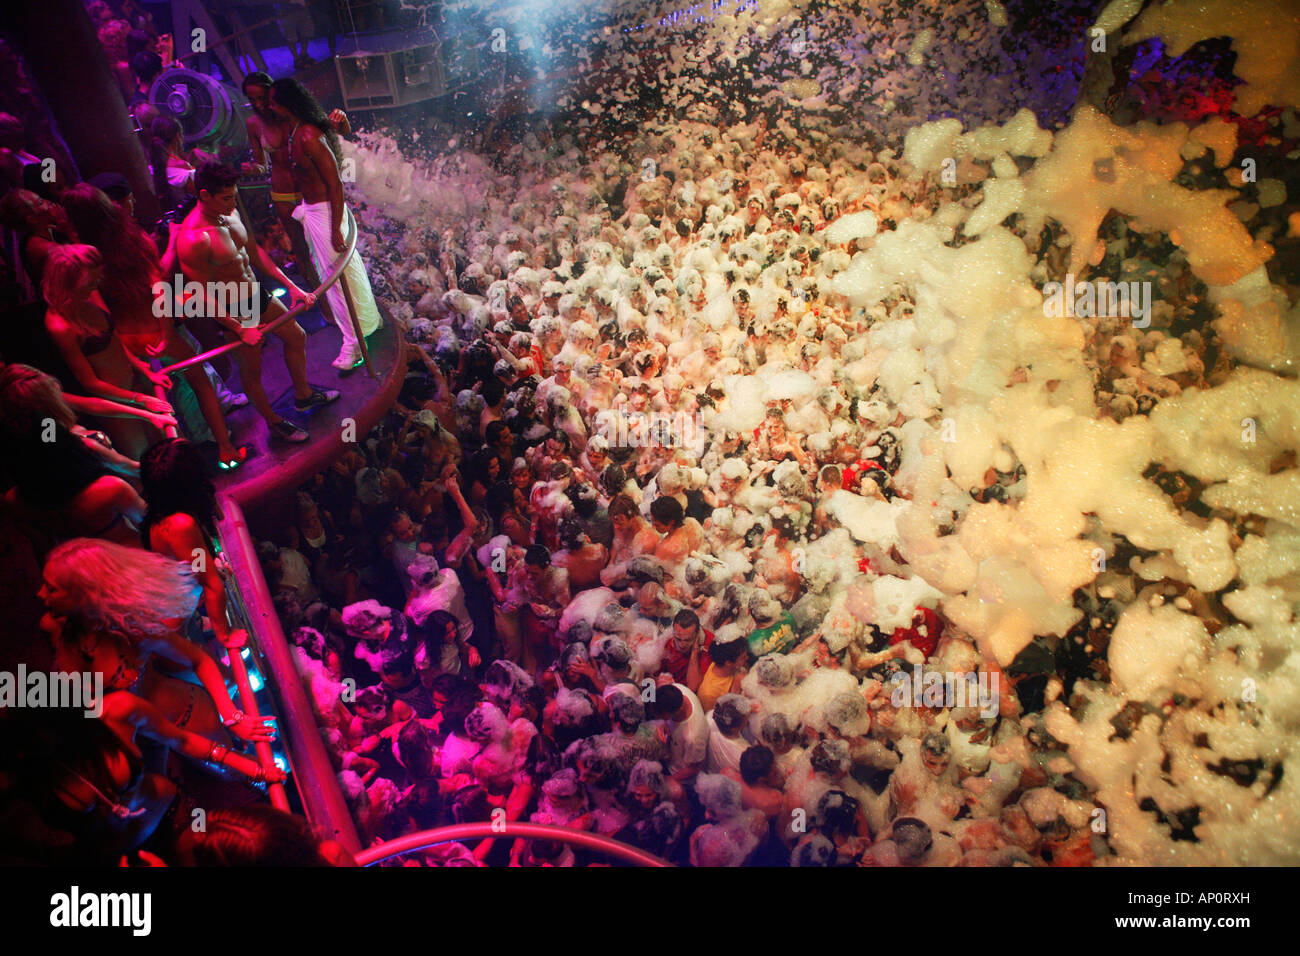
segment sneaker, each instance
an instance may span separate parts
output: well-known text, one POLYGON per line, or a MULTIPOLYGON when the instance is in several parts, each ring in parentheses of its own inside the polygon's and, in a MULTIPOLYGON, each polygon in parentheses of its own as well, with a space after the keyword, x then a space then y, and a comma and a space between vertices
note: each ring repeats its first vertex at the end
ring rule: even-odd
POLYGON ((278 422, 267 426, 271 435, 291 443, 303 443, 309 440, 308 432, 294 423, 282 419, 278 422))
POLYGON ((336 358, 332 363, 333 367, 343 372, 350 371, 358 365, 363 363, 364 360, 359 348, 353 349, 349 349, 345 346, 336 358))
POLYGON ((304 411, 331 403, 339 398, 340 394, 339 390, 317 388, 313 388, 312 393, 305 399, 300 400, 295 397, 294 406, 298 411, 304 411))

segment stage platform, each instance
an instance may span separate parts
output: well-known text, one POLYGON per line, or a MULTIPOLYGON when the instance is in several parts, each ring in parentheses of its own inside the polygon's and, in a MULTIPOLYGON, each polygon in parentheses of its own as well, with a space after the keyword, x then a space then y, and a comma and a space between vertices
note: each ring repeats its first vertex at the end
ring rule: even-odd
MULTIPOLYGON (((324 322, 316 308, 303 315, 301 323, 307 334, 308 380, 315 386, 340 390, 338 401, 302 414, 293 407, 293 396, 279 338, 271 337, 263 352, 263 384, 275 412, 309 431, 309 442, 293 444, 271 437, 264 421, 249 404, 226 416, 235 446, 248 445, 250 458, 233 472, 218 472, 215 480, 219 492, 232 496, 246 511, 257 511, 262 503, 279 498, 328 465, 344 451, 349 441, 360 442, 394 403, 404 381, 408 351, 400 330, 386 313, 383 326, 367 339, 375 375, 373 379, 362 365, 343 375, 330 365, 341 347, 341 334, 333 324, 324 322)), ((228 383, 232 391, 243 391, 236 373, 228 383)))

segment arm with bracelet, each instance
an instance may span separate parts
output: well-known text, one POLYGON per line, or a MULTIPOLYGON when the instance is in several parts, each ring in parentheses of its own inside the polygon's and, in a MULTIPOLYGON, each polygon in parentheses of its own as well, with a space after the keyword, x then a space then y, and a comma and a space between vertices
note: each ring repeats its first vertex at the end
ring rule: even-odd
POLYGON ((252 718, 240 711, 230 697, 223 677, 215 661, 198 646, 176 634, 171 634, 162 638, 143 641, 142 645, 148 650, 180 665, 191 667, 211 697, 220 714, 223 725, 238 737, 251 741, 265 741, 274 739, 275 731, 270 725, 271 718, 252 718))
POLYGON ((264 768, 256 761, 232 751, 227 747, 175 725, 149 701, 130 693, 119 692, 111 695, 105 700, 103 718, 111 725, 124 726, 187 756, 210 765, 227 767, 243 774, 255 782, 279 783, 288 778, 279 767, 264 768))

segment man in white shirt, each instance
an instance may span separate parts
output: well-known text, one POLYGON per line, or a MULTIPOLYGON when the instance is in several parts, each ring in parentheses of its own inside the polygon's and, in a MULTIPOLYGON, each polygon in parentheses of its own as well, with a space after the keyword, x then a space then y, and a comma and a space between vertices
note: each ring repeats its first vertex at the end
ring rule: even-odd
POLYGON ((690 783, 705 766, 708 757, 709 725, 698 697, 684 685, 673 683, 658 688, 647 709, 650 717, 664 721, 664 738, 670 749, 669 772, 673 779, 684 784, 690 783))
POLYGON ((710 730, 710 735, 706 765, 709 773, 721 773, 729 769, 738 775, 740 771, 740 757, 751 744, 742 736, 750 713, 749 699, 737 694, 725 694, 719 699, 707 718, 710 730))

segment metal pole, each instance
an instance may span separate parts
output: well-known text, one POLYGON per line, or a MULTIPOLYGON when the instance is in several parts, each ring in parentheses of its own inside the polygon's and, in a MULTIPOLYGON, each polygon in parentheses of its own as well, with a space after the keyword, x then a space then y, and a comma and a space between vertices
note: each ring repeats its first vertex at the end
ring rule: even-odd
POLYGON ((368 373, 373 380, 377 376, 372 364, 367 344, 360 325, 354 300, 351 292, 351 288, 345 274, 341 281, 343 291, 348 310, 350 321, 362 352, 362 357, 368 373))
MULTIPOLYGON (((353 227, 350 235, 347 240, 347 247, 335 263, 330 273, 313 293, 318 299, 340 279, 355 250, 358 229, 349 209, 349 219, 353 227)), ((166 367, 161 370, 164 374, 172 374, 202 363, 232 351, 243 345, 237 341, 228 343, 166 367)), ((269 333, 286 322, 304 313, 309 306, 302 304, 292 308, 262 328, 263 333, 269 333)))
POLYGON ((250 638, 255 639, 276 686, 282 708, 280 728, 290 752, 294 769, 294 778, 309 820, 328 829, 333 837, 354 854, 360 849, 360 842, 337 779, 333 765, 317 727, 314 710, 304 688, 274 609, 274 604, 256 558, 256 551, 242 510, 235 499, 223 494, 218 498, 222 514, 218 528, 244 602, 250 638))

